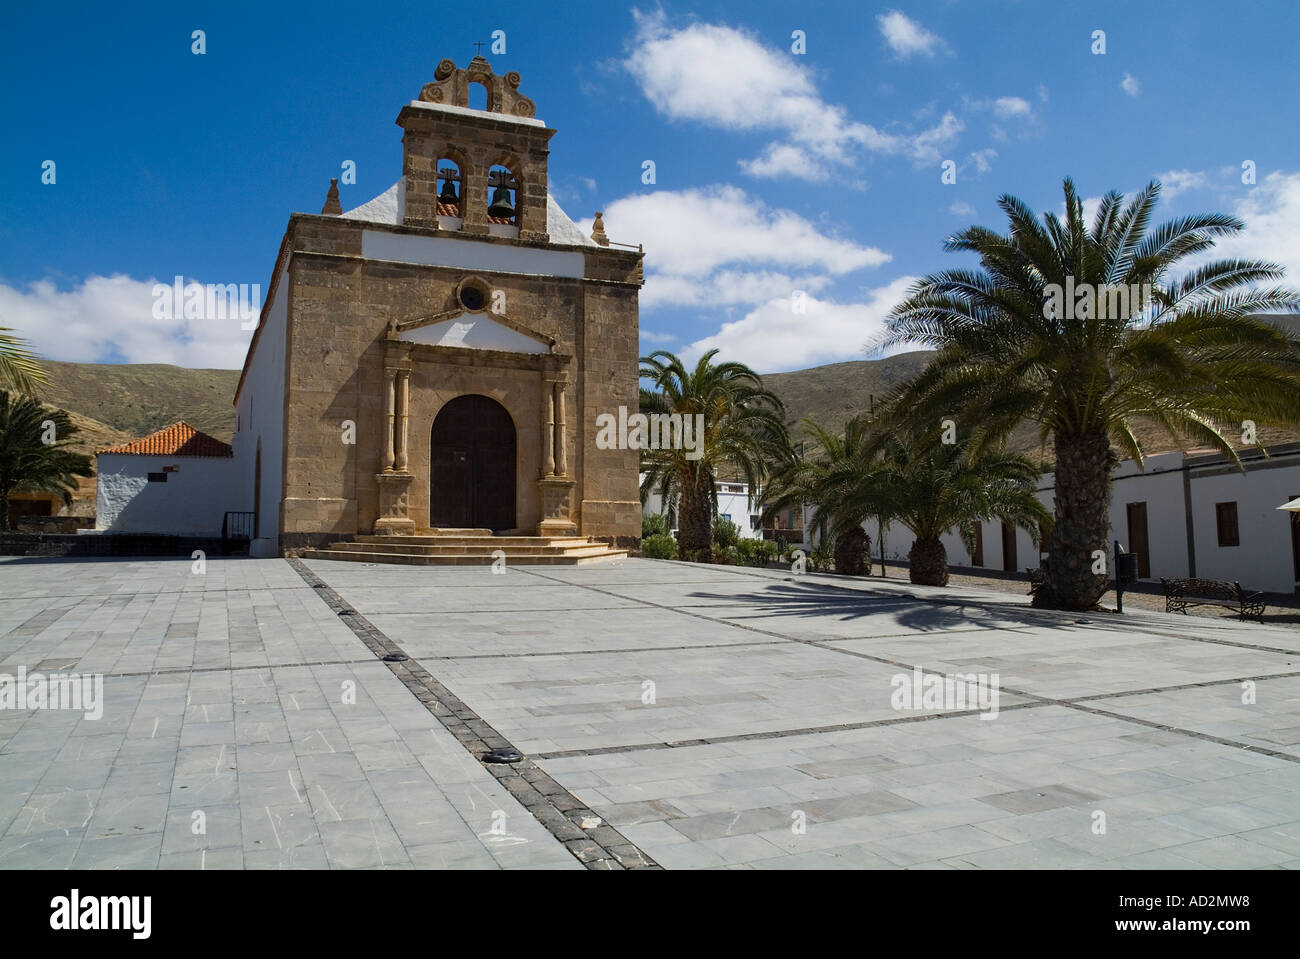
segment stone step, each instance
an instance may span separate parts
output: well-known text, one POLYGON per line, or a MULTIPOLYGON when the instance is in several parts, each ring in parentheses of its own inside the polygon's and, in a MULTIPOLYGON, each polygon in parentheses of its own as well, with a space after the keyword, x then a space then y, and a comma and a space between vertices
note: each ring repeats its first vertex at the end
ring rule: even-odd
MULTIPOLYGON (((460 553, 429 555, 417 553, 382 551, 361 551, 326 549, 306 549, 301 554, 303 559, 379 563, 401 565, 434 565, 479 566, 490 565, 495 561, 490 553, 460 553)), ((626 558, 627 551, 594 544, 583 550, 551 555, 528 554, 512 557, 507 553, 506 563, 521 565, 582 565, 626 558)))
POLYGON ((327 548, 338 551, 353 552, 385 552, 424 555, 490 555, 500 550, 508 556, 527 555, 562 555, 570 553, 582 554, 593 549, 602 550, 606 548, 603 543, 580 540, 570 542, 552 543, 542 541, 525 544, 501 544, 494 542, 483 543, 445 544, 412 543, 404 542, 406 538, 391 537, 389 542, 382 543, 341 541, 330 543, 327 548))
POLYGON ((544 545, 589 545, 594 541, 587 537, 574 536, 564 537, 514 536, 489 536, 485 537, 450 535, 384 535, 362 534, 353 538, 352 542, 369 546, 413 545, 420 546, 487 546, 492 549, 544 545))

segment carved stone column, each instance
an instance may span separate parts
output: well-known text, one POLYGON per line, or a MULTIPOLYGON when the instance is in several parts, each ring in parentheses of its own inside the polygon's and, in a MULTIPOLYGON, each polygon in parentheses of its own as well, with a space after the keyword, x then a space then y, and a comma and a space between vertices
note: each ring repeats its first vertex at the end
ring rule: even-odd
POLYGON ((543 375, 542 405, 543 409, 543 476, 537 481, 541 496, 542 518, 538 526, 538 534, 544 536, 576 536, 578 531, 575 521, 573 496, 575 481, 567 476, 567 441, 565 437, 564 392, 566 378, 557 360, 557 366, 549 368, 543 375))
POLYGON ((550 477, 555 475, 554 414, 554 393, 551 381, 544 376, 542 383, 542 437, 543 441, 542 462, 542 469, 543 477, 550 477))
POLYGON ((559 379, 554 385, 555 426, 554 430, 555 456, 555 474, 560 477, 567 477, 567 443, 565 427, 564 396, 565 381, 559 379))
POLYGON ((409 381, 410 371, 405 369, 397 370, 397 381, 396 386, 398 413, 397 447, 394 468, 398 473, 407 473, 408 457, 409 392, 409 381))
POLYGON ((382 458, 382 469, 384 473, 392 472, 395 460, 394 447, 395 397, 395 376, 394 371, 385 368, 386 399, 385 403, 386 421, 386 428, 382 458))

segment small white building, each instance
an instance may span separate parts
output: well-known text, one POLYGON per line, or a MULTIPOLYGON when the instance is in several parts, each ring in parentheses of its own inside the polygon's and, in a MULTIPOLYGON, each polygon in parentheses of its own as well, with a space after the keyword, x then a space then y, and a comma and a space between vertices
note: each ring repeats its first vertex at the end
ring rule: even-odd
MULTIPOLYGON (((742 538, 763 539, 763 532, 760 521, 761 509, 752 501, 748 484, 742 480, 715 481, 717 500, 717 516, 729 520, 738 527, 742 538)), ((662 496, 657 490, 651 492, 643 505, 643 515, 659 514, 665 512, 662 496)))
POLYGON ((231 446, 197 430, 182 421, 142 438, 97 451, 97 494, 96 531, 112 533, 174 534, 219 539, 226 513, 251 510, 241 472, 237 470, 231 446))
MULTIPOLYGON (((1167 453, 1147 457, 1143 470, 1132 459, 1121 462, 1112 473, 1109 544, 1118 540, 1126 550, 1138 553, 1139 579, 1148 581, 1189 576, 1240 582, 1244 589, 1293 594, 1300 586, 1300 515, 1277 508, 1300 495, 1300 443, 1270 447, 1266 456, 1258 450, 1239 451, 1244 472, 1219 453, 1167 453)), ((967 550, 954 529, 942 537, 951 565, 1019 571, 1039 565, 1040 556, 1027 531, 998 522, 979 523, 974 557, 967 550)), ((905 561, 915 537, 907 528, 896 522, 885 530, 886 558, 905 561)), ((1037 494, 1050 511, 1053 507, 1054 473, 1042 475, 1037 494)), ((871 554, 878 561, 880 554, 879 532, 871 521, 865 527, 872 539, 871 554)))

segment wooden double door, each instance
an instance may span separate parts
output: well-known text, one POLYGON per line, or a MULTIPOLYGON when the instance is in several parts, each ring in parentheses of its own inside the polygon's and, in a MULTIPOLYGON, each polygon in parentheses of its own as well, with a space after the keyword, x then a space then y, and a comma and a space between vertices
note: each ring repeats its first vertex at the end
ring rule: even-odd
POLYGON ((482 395, 465 395, 449 401, 436 416, 431 433, 430 526, 437 528, 484 528, 497 531, 516 528, 516 431, 510 414, 496 401, 482 395))

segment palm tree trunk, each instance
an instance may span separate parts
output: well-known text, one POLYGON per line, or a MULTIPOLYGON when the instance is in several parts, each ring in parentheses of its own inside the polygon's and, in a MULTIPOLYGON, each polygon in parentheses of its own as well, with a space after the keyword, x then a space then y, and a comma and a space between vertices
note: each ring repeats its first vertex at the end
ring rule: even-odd
POLYGON ((1089 610, 1094 608, 1108 587, 1108 573, 1095 571, 1094 551, 1100 550, 1105 556, 1109 526, 1110 474, 1116 460, 1105 432, 1094 431, 1082 434, 1055 436, 1055 520, 1050 539, 1046 586, 1035 595, 1034 606, 1075 610, 1089 610))
POLYGON ((859 526, 839 534, 836 538, 834 550, 835 572, 842 574, 860 576, 869 573, 867 566, 869 556, 870 540, 864 529, 859 526))
POLYGON ((0 531, 7 532, 10 530, 9 516, 9 490, 0 491, 0 531))
POLYGON ((712 563, 712 504, 707 473, 702 472, 697 476, 692 469, 683 473, 680 478, 680 495, 678 515, 678 532, 679 554, 682 558, 704 563, 712 563))
POLYGON ((911 583, 920 585, 947 586, 949 579, 949 575, 946 550, 938 537, 925 537, 916 539, 909 553, 909 578, 911 583))

